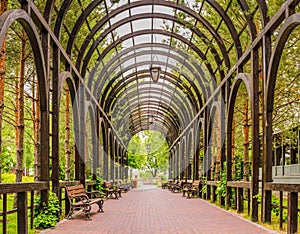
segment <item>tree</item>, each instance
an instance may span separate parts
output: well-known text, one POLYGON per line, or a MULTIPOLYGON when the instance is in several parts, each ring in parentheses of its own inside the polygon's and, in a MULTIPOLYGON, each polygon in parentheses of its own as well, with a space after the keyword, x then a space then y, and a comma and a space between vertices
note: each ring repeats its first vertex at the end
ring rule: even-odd
POLYGON ((144 131, 139 133, 132 137, 128 147, 128 157, 129 163, 128 161, 129 166, 138 169, 142 169, 146 168, 152 175, 154 177, 156 177, 158 171, 166 171, 168 166, 169 153, 168 150, 169 147, 165 138, 165 136, 158 132, 149 130, 144 131))
MULTIPOLYGON (((5 85, 4 78, 5 71, 6 53, 6 39, 4 39, 2 45, 1 44, 0 59, 0 184, 2 181, 2 123, 4 104, 4 83, 5 85)), ((5 11, 7 10, 8 1, 6 0, 2 0, 4 1, 0 1, 0 15, 5 11)))

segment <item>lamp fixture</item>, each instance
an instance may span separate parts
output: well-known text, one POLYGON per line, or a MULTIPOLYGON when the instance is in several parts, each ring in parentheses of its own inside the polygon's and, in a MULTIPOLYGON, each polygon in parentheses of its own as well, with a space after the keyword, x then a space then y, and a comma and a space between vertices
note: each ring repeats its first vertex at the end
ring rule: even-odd
POLYGON ((160 76, 161 68, 162 67, 152 67, 151 65, 150 70, 150 75, 154 83, 155 81, 155 84, 158 80, 160 76))
POLYGON ((153 124, 154 120, 154 118, 151 114, 151 116, 149 116, 149 123, 152 124, 153 124))

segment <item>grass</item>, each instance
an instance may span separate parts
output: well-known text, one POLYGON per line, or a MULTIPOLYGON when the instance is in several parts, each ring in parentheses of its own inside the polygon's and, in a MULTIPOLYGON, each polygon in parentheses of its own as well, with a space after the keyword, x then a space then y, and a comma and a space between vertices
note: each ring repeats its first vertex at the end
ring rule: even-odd
MULTIPOLYGON (((7 233, 9 234, 13 234, 17 233, 17 212, 7 215, 7 233)), ((2 175, 2 182, 5 183, 14 183, 15 181, 15 174, 11 173, 6 173, 2 175)), ((8 194, 7 197, 7 210, 11 210, 13 209, 14 199, 14 194, 8 194)), ((37 233, 37 230, 31 230, 30 227, 30 212, 28 212, 28 227, 29 225, 28 232, 29 234, 33 234, 37 233)), ((23 182, 32 182, 34 181, 33 177, 28 177, 30 176, 25 177, 25 175, 22 179, 23 182)), ((0 233, 2 233, 3 227, 3 218, 1 215, 0 224, 0 233)), ((0 211, 2 214, 3 210, 3 200, 1 196, 0 203, 0 211)), ((28 192, 28 204, 30 204, 30 195, 28 192)))
MULTIPOLYGON (((16 212, 14 213, 7 215, 7 233, 9 234, 13 234, 17 233, 17 214, 16 212)), ((8 194, 7 197, 7 210, 9 210, 13 209, 14 198, 14 194, 8 194)), ((37 233, 37 230, 31 230, 30 227, 30 213, 28 213, 28 232, 29 234, 33 234, 37 233)), ((3 201, 4 200, 0 199, 0 212, 3 212, 3 201)), ((2 233, 3 227, 3 223, 2 221, 3 217, 1 217, 0 228, 0 233, 2 233)), ((30 200, 30 195, 29 198, 30 200)), ((29 202, 31 201, 27 201, 29 202)), ((27 203, 29 204, 31 203, 27 203)))

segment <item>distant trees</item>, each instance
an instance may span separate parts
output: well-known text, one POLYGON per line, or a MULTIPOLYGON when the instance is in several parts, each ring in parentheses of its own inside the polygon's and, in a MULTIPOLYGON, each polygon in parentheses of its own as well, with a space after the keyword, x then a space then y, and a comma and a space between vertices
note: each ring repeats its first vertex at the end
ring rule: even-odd
POLYGON ((133 168, 140 169, 145 169, 149 171, 153 177, 156 177, 158 171, 164 172, 167 170, 168 166, 169 153, 168 150, 169 147, 165 138, 161 133, 154 131, 148 130, 139 133, 132 137, 128 147, 128 165, 133 168))

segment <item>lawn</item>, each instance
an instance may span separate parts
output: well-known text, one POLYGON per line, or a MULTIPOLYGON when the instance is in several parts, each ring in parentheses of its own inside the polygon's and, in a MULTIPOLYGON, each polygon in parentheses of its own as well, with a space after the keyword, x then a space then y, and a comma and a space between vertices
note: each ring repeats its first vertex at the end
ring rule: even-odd
MULTIPOLYGON (((13 234, 17 233, 17 214, 15 211, 14 213, 7 215, 7 233, 9 234, 13 234)), ((5 173, 7 174, 3 174, 2 181, 4 183, 13 183, 15 180, 15 174, 9 173, 5 173)), ((7 210, 12 210, 13 208, 14 198, 14 194, 8 194, 7 197, 7 210)), ((29 228, 28 229, 28 233, 32 234, 38 232, 35 230, 31 230, 30 227, 30 212, 28 212, 28 224, 29 228)), ((30 176, 25 177, 25 175, 23 178, 23 182, 33 182, 33 177, 28 177, 30 176)), ((0 222, 0 233, 2 233, 3 227, 3 218, 1 215, 0 222)), ((3 211, 3 200, 1 196, 0 203, 0 213, 4 212, 3 211)), ((30 193, 28 193, 28 204, 30 204, 30 193)))

